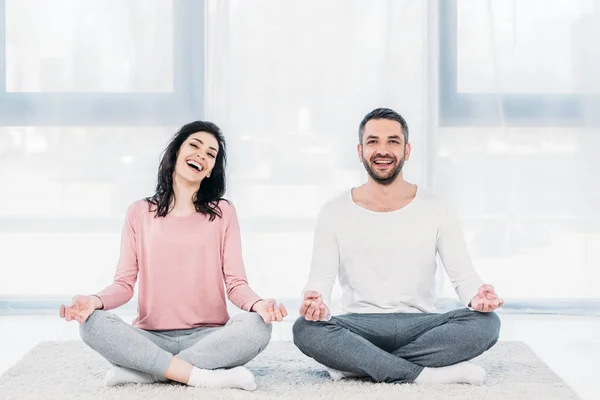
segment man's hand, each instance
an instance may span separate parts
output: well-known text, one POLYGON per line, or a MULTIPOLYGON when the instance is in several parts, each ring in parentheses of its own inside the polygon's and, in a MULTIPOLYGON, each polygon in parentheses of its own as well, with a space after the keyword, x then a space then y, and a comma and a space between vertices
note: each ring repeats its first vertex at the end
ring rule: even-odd
POLYGON ((63 318, 67 321, 75 320, 81 324, 84 323, 95 310, 103 308, 102 300, 96 296, 82 296, 78 295, 74 297, 70 306, 61 305, 59 312, 60 317, 63 318))
POLYGON ((329 315, 329 309, 324 303, 322 299, 322 295, 315 291, 307 291, 304 296, 304 300, 301 305, 299 312, 300 315, 305 317, 306 320, 311 321, 322 321, 326 320, 329 315))
POLYGON ((480 287, 476 296, 471 299, 470 305, 475 311, 484 312, 491 312, 503 305, 505 302, 496 295, 494 288, 490 285, 485 284, 480 287))
POLYGON ((267 300, 261 300, 253 305, 250 311, 256 312, 263 319, 266 324, 270 324, 272 322, 278 322, 282 321, 284 317, 288 315, 287 311, 284 305, 282 304, 277 305, 276 301, 272 299, 267 300))

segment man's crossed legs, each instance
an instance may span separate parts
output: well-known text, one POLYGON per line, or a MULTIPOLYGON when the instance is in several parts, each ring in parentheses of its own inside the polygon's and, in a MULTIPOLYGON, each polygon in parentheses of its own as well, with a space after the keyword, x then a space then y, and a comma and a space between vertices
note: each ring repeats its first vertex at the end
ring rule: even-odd
POLYGON ((295 323, 293 329, 294 343, 303 353, 329 368, 332 378, 358 376, 369 377, 378 382, 400 383, 411 382, 452 383, 466 383, 481 384, 486 375, 483 369, 466 361, 471 360, 489 349, 497 342, 501 323, 496 313, 480 313, 465 308, 442 313, 348 314, 335 317, 328 321, 312 322, 300 317, 295 323))

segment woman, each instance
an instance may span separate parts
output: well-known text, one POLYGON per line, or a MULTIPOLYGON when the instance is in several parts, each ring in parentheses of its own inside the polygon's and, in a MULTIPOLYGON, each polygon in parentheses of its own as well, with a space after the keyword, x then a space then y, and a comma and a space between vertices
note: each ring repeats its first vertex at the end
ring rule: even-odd
POLYGON ((287 314, 285 307, 271 300, 263 300, 249 288, 242 258, 239 225, 234 207, 224 199, 226 158, 224 138, 219 128, 214 123, 198 121, 183 126, 170 142, 160 162, 156 192, 152 197, 133 203, 128 209, 124 226, 119 261, 113 284, 97 294, 89 296, 75 296, 70 306, 60 308, 60 317, 80 322, 80 333, 84 342, 114 365, 105 378, 108 385, 127 383, 147 383, 170 380, 198 387, 256 389, 253 373, 243 366, 265 349, 270 339, 272 321, 281 321, 287 314), (139 275, 138 314, 132 326, 108 311, 126 303, 132 298, 139 275), (229 300, 244 311, 230 318, 227 312, 223 280, 229 300))

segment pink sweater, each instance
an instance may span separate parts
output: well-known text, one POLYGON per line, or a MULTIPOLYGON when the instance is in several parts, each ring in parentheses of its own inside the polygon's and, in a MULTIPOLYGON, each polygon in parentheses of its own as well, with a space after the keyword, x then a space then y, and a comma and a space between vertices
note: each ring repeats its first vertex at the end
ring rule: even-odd
POLYGON ((248 286, 242 255, 239 224, 234 207, 225 201, 219 203, 223 216, 210 222, 208 217, 199 213, 186 217, 168 216, 156 218, 154 212, 150 212, 147 201, 141 200, 132 204, 128 209, 123 231, 119 261, 113 284, 96 295, 102 300, 105 310, 114 309, 128 302, 133 297, 135 281, 139 278, 138 299, 138 317, 134 320, 133 325, 146 330, 188 329, 200 326, 222 326, 229 320, 226 305, 224 283, 231 302, 247 312, 261 298, 248 286))

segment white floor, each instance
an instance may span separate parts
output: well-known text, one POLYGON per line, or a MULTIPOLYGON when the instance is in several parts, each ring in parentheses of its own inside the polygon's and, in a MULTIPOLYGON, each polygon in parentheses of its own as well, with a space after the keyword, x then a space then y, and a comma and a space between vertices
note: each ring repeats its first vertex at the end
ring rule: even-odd
MULTIPOLYGON (((514 315, 502 314, 503 326, 500 339, 524 341, 560 376, 577 391, 583 400, 595 400, 600 398, 600 381, 597 377, 597 362, 600 358, 600 317, 545 315, 514 315)), ((56 340, 79 340, 77 322, 66 323, 57 317, 46 315, 21 315, 17 316, 0 316, 0 375, 7 370, 33 347, 41 341, 56 340)), ((274 326, 273 340, 291 340, 291 328, 294 318, 289 316, 284 322, 274 326)), ((134 318, 127 315, 121 315, 127 322, 134 318)))

